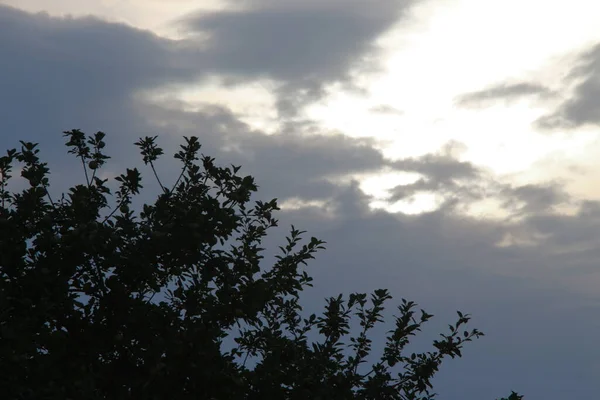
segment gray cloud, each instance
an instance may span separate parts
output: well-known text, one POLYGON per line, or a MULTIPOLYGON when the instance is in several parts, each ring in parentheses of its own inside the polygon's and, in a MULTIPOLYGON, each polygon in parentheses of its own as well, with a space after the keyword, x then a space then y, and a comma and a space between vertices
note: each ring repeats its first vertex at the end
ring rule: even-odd
POLYGON ((362 57, 375 50, 372 42, 396 22, 408 4, 408 0, 384 0, 373 4, 360 1, 313 1, 299 2, 288 0, 256 1, 246 3, 247 7, 241 10, 209 12, 191 15, 184 19, 185 23, 192 31, 205 33, 209 35, 207 53, 217 73, 223 70, 244 76, 267 77, 287 82, 315 81, 319 82, 342 79, 350 68, 360 62, 362 57))
POLYGON ((480 198, 483 185, 486 180, 485 173, 471 163, 459 161, 453 153, 460 149, 461 144, 450 142, 437 154, 428 154, 421 157, 403 159, 389 164, 394 168, 401 171, 417 173, 424 176, 413 183, 406 185, 399 185, 391 190, 392 195, 389 201, 393 202, 410 198, 419 192, 433 192, 444 195, 447 201, 445 206, 452 207, 458 198, 462 202, 480 198))
POLYGON ((240 79, 257 78, 267 78, 276 80, 284 84, 279 93, 282 99, 280 106, 282 114, 293 112, 304 99, 314 100, 322 94, 322 84, 330 82, 351 81, 348 74, 351 70, 360 69, 371 70, 378 67, 371 62, 377 51, 373 41, 396 23, 413 0, 384 0, 375 2, 331 0, 327 1, 259 0, 244 3, 241 9, 196 13, 182 19, 181 24, 195 35, 200 33, 208 38, 202 49, 206 58, 205 67, 216 73, 232 74, 240 79))
POLYGON ((352 89, 353 85, 348 73, 352 70, 377 68, 372 61, 377 50, 372 42, 397 21, 411 1, 407 0, 386 0, 373 5, 361 2, 331 1, 325 2, 257 1, 240 11, 224 11, 191 15, 181 21, 192 30, 206 32, 209 38, 208 44, 195 37, 176 42, 160 38, 148 32, 134 29, 121 24, 111 24, 95 18, 52 18, 44 14, 33 15, 1 5, 0 50, 13 59, 0 67, 1 84, 5 90, 19 94, 12 100, 20 104, 27 104, 49 114, 82 115, 84 109, 95 109, 96 116, 109 107, 130 107, 132 93, 140 90, 155 89, 173 84, 184 85, 211 75, 221 75, 230 86, 244 81, 260 78, 274 79, 281 85, 276 90, 278 111, 282 117, 294 116, 302 106, 324 96, 324 83, 342 81, 352 89), (36 91, 32 93, 19 92, 19 80, 7 77, 26 75, 35 82, 36 91), (57 96, 64 96, 65 100, 42 104, 41 92, 53 93, 57 96), (70 101, 69 110, 55 109, 70 101), (42 69, 39 63, 40 58, 46 60, 42 69), (17 35, 19 48, 13 47, 17 35))
POLYGON ((322 200, 331 196, 335 191, 336 186, 327 179, 362 172, 375 172, 388 164, 380 152, 373 148, 374 142, 369 139, 360 139, 350 138, 335 132, 323 132, 315 131, 315 126, 293 125, 276 135, 267 135, 259 131, 252 130, 228 110, 222 107, 209 107, 199 112, 190 112, 162 109, 157 105, 147 111, 146 118, 149 123, 163 124, 162 130, 175 137, 192 134, 193 127, 203 127, 200 135, 204 151, 218 158, 226 158, 231 163, 244 166, 242 172, 259 177, 269 184, 261 187, 261 194, 267 197, 276 197, 282 200, 293 197, 298 197, 305 200, 322 200))
POLYGON ((177 136, 195 134, 200 136, 207 152, 214 154, 224 154, 235 163, 243 164, 245 169, 274 183, 278 197, 286 199, 299 191, 307 198, 322 198, 333 190, 333 185, 323 180, 323 176, 375 170, 384 164, 383 157, 368 140, 357 140, 338 135, 324 135, 312 124, 288 124, 279 135, 269 136, 251 129, 225 108, 210 105, 195 113, 179 111, 174 102, 150 105, 132 96, 138 91, 193 79, 201 73, 194 70, 187 49, 146 32, 92 18, 74 19, 52 18, 46 15, 33 15, 10 8, 0 7, 0 53, 9 55, 0 66, 0 85, 3 89, 1 139, 8 146, 16 145, 16 138, 26 133, 31 138, 37 138, 50 153, 65 154, 57 138, 64 129, 81 128, 90 132, 101 129, 109 133, 113 146, 110 150, 116 155, 128 152, 129 146, 137 137, 159 133, 177 136), (231 152, 223 150, 231 146, 240 150, 231 152), (312 132, 307 138, 304 132, 312 132))
POLYGON ((565 266, 581 265, 583 272, 588 273, 597 271, 597 260, 600 255, 600 238, 597 234, 597 230, 600 223, 600 203, 589 201, 582 203, 579 210, 574 216, 559 215, 548 213, 541 213, 528 215, 523 225, 535 233, 544 235, 548 253, 560 256, 565 266))
POLYGON ((510 102, 528 96, 546 96, 552 94, 549 89, 539 84, 524 82, 510 84, 506 83, 494 86, 478 91, 463 94, 457 97, 456 102, 460 107, 476 108, 485 107, 500 101, 510 102))
POLYGON ((569 203, 571 199, 569 195, 561 188, 559 184, 528 184, 523 186, 513 187, 507 187, 502 190, 502 195, 508 198, 504 206, 515 211, 517 215, 526 214, 531 214, 551 212, 554 206, 569 203))
POLYGON ((565 91, 574 85, 572 92, 564 102, 559 105, 557 109, 537 121, 537 126, 543 129, 564 128, 574 128, 588 124, 600 124, 600 44, 597 44, 581 54, 575 64, 570 73, 565 79, 565 91))
POLYGON ((117 132, 124 130, 136 130, 140 128, 138 109, 133 97, 137 91, 192 78, 196 72, 185 67, 178 56, 179 52, 171 43, 148 32, 138 30, 119 24, 108 23, 95 18, 53 18, 43 14, 30 14, 5 6, 0 6, 0 53, 2 57, 0 64, 0 118, 2 122, 1 139, 20 137, 26 134, 45 139, 49 134, 71 128, 96 129, 100 128, 117 132))
MULTIPOLYGON (((502 224, 476 220, 439 211, 415 216, 393 215, 380 211, 347 213, 334 220, 322 219, 316 209, 285 211, 286 220, 301 226, 312 226, 311 234, 328 241, 327 250, 320 254, 310 268, 315 277, 314 297, 319 298, 327 293, 369 290, 385 286, 397 295, 418 300, 421 306, 436 314, 437 319, 426 329, 425 336, 445 328, 444 324, 456 308, 473 313, 475 324, 488 335, 465 351, 465 360, 448 362, 436 381, 436 391, 445 398, 475 399, 500 397, 509 388, 522 392, 532 398, 561 399, 563 391, 572 385, 578 386, 578 394, 594 393, 600 388, 589 372, 600 353, 589 354, 570 337, 588 343, 600 332, 600 326, 588 317, 600 311, 597 296, 590 298, 556 285, 562 277, 590 272, 597 260, 597 254, 573 254, 557 256, 553 249, 554 241, 544 242, 535 247, 515 247, 500 248, 495 245, 511 228, 502 224), (558 353, 563 363, 577 366, 565 372, 555 361, 558 353), (563 315, 564 322, 556 323, 556 315, 563 315), (557 353, 547 354, 550 348, 556 349, 557 353)), ((355 190, 339 191, 337 202, 344 204, 362 204, 362 194, 355 190)), ((578 217, 562 217, 572 224, 570 229, 585 236, 578 228, 578 217)), ((428 346, 424 341, 416 340, 419 345, 428 346)), ((562 230, 558 224, 550 229, 562 230)), ((589 225, 599 227, 596 221, 589 225)))

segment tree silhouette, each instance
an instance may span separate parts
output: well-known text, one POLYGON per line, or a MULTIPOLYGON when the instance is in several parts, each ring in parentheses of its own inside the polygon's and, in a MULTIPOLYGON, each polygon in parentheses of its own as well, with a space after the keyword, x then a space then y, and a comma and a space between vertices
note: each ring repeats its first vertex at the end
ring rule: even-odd
MULTIPOLYGON (((137 213, 131 203, 143 187, 138 169, 129 169, 114 179, 119 183, 114 193, 97 174, 110 157, 103 153, 105 133, 100 132, 88 137, 79 130, 64 132, 70 153, 82 162, 86 182, 73 186, 57 200, 50 196, 47 164, 39 160, 37 144, 21 141, 20 151, 13 149, 0 159, 0 363, 5 371, 0 378, 5 399, 432 399, 431 380, 445 358, 461 357, 462 344, 484 335, 477 330, 464 330, 470 316, 459 312, 457 322, 433 344, 433 351, 405 354, 404 347, 432 316, 403 299, 379 360, 368 367, 364 365, 373 345, 367 334, 381 321, 385 302, 392 298, 386 289, 329 298, 323 315, 303 316, 298 294, 313 280, 302 268, 325 243, 313 237, 302 245, 302 232, 293 227, 273 266, 264 266, 261 243, 268 229, 278 225, 272 214, 278 209, 276 201, 248 203, 257 187, 252 176, 238 177, 239 166, 217 167, 212 157, 199 156, 200 144, 196 137, 187 138, 175 156, 183 166, 171 189, 161 182, 154 163, 164 153, 151 136, 137 141, 144 163, 149 165, 162 191, 153 204, 144 204, 137 213), (8 190, 14 164, 22 163, 21 175, 29 184, 20 192, 8 190), (352 337, 350 323, 354 316, 360 321, 360 331, 352 337), (223 341, 228 338, 236 344, 227 349, 223 341), (309 340, 309 335, 318 335, 319 340, 309 340)), ((508 400, 522 399, 515 392, 508 400)))

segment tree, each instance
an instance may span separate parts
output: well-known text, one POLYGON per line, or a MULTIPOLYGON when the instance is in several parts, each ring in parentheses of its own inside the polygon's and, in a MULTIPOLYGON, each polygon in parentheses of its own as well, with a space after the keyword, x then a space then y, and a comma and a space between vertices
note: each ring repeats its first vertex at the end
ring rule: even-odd
MULTIPOLYGON (((181 172, 171 189, 162 184, 154 164, 163 151, 151 136, 136 141, 145 164, 149 165, 162 191, 153 204, 144 204, 139 212, 132 211, 132 200, 143 188, 139 171, 133 168, 115 178, 119 185, 115 193, 96 175, 110 157, 103 153, 105 133, 100 132, 88 137, 79 130, 64 132, 69 150, 82 163, 86 182, 73 187, 57 201, 50 196, 47 164, 40 160, 37 144, 21 141, 20 151, 13 149, 0 159, 0 361, 6 373, 0 379, 5 399, 432 399, 431 380, 445 357, 460 357, 463 344, 484 335, 477 330, 463 330, 470 317, 459 312, 457 322, 433 344, 435 351, 406 354, 402 350, 432 315, 416 310, 416 303, 403 300, 380 359, 368 368, 364 364, 373 344, 367 333, 381 320, 385 302, 392 298, 386 289, 377 290, 370 296, 358 293, 328 298, 323 315, 302 316, 298 295, 313 280, 302 268, 325 243, 313 237, 301 246, 303 232, 293 227, 272 268, 261 266, 261 242, 269 228, 278 225, 272 214, 278 209, 276 200, 249 205, 251 194, 258 189, 252 176, 238 177, 239 166, 217 167, 212 157, 199 156, 200 144, 196 137, 187 138, 175 156, 182 164, 181 172), (8 190, 13 166, 22 163, 21 175, 29 184, 20 192, 8 190), (360 320, 361 331, 347 341, 352 315, 360 320), (225 350, 224 339, 233 338, 237 344, 225 350), (318 334, 322 340, 308 340, 310 334, 318 334)), ((522 398, 513 393, 509 400, 522 398)))

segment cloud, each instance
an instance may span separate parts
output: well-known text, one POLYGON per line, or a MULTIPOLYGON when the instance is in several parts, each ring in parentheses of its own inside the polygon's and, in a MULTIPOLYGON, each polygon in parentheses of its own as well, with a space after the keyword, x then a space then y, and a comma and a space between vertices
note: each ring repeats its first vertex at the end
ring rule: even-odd
POLYGON ((504 205, 520 214, 525 214, 530 215, 540 213, 551 212, 555 206, 569 203, 571 199, 569 195, 557 184, 547 184, 530 184, 514 187, 508 187, 504 189, 502 195, 507 199, 504 205))
POLYGON ((576 128, 587 124, 600 125, 600 44, 596 44, 588 50, 580 54, 570 72, 565 78, 564 88, 566 100, 561 103, 554 111, 538 120, 536 125, 543 129, 566 128, 576 128))
POLYGON ((96 18, 53 18, 43 14, 29 14, 10 7, 0 6, 0 50, 3 60, 0 64, 0 85, 2 92, 0 103, 1 137, 21 136, 26 134, 41 137, 51 132, 60 132, 71 127, 89 128, 101 127, 106 130, 129 129, 136 124, 137 112, 133 97, 136 91, 191 78, 196 72, 185 67, 177 55, 179 51, 171 43, 148 32, 139 30, 120 24, 108 23, 96 18))
MULTIPOLYGON (((400 296, 416 300, 427 310, 436 314, 436 320, 425 329, 424 336, 443 330, 454 309, 473 313, 473 324, 484 331, 487 336, 464 351, 466 359, 446 364, 436 383, 436 391, 449 398, 473 399, 494 396, 490 391, 500 396, 510 387, 537 398, 560 399, 552 393, 562 388, 566 381, 583 385, 582 394, 593 389, 583 375, 600 353, 588 354, 577 344, 567 339, 575 334, 583 341, 593 340, 593 335, 600 333, 600 325, 590 323, 588 317, 600 311, 597 297, 588 297, 577 292, 577 286, 561 286, 556 283, 581 274, 596 285, 599 277, 590 270, 596 264, 597 254, 572 252, 558 256, 554 250, 555 241, 541 242, 533 247, 511 246, 502 248, 496 245, 513 227, 507 224, 473 219, 440 211, 412 216, 375 211, 367 212, 362 194, 349 185, 347 191, 338 191, 336 203, 352 205, 353 213, 340 213, 337 219, 322 219, 316 209, 285 210, 285 220, 303 227, 311 226, 311 234, 327 241, 327 250, 318 255, 309 268, 315 279, 315 289, 309 293, 315 298, 338 292, 366 291, 381 287, 389 288, 398 302, 400 296), (563 344, 557 348, 563 361, 577 368, 568 372, 555 367, 547 352, 558 342, 563 344), (565 323, 556 323, 556 315, 562 315, 565 323)), ((577 228, 579 217, 557 217, 553 230, 562 231, 560 224, 569 223, 573 234, 587 235, 577 228)), ((598 228, 598 220, 588 224, 598 228)), ((518 224, 524 228, 533 221, 518 224)), ((422 340, 416 339, 419 344, 427 346, 422 340)))
MULTIPOLYGON (((396 296, 414 300, 437 316, 426 332, 443 331, 457 308, 474 314, 473 326, 483 329, 488 335, 465 351, 465 359, 444 365, 435 388, 444 397, 470 400, 499 397, 512 387, 533 398, 562 399, 564 387, 580 388, 575 397, 590 398, 600 389, 589 371, 597 371, 599 326, 590 315, 598 315, 597 233, 600 229, 600 204, 593 202, 584 203, 574 215, 558 215, 550 210, 566 199, 555 184, 510 187, 501 185, 476 166, 460 160, 460 146, 453 142, 435 154, 398 161, 386 160, 372 142, 333 134, 308 121, 284 124, 279 135, 267 135, 246 125, 227 107, 208 104, 197 111, 185 111, 184 102, 151 102, 139 95, 142 91, 172 84, 187 84, 212 73, 234 74, 245 80, 265 75, 305 89, 280 97, 305 102, 304 96, 319 96, 321 83, 344 76, 361 54, 374 50, 372 40, 401 12, 403 2, 356 3, 345 1, 313 3, 255 2, 241 11, 207 15, 202 26, 214 35, 207 49, 191 49, 191 42, 174 42, 137 29, 92 18, 72 19, 29 14, 0 6, 0 88, 0 144, 5 148, 15 146, 19 139, 41 142, 41 156, 51 162, 52 182, 64 187, 82 179, 58 137, 61 131, 78 127, 89 133, 100 129, 108 133, 109 172, 120 172, 126 167, 141 166, 132 144, 139 136, 158 135, 167 157, 175 151, 183 136, 199 135, 205 154, 214 156, 219 164, 242 164, 241 173, 254 175, 260 188, 258 198, 320 200, 326 205, 282 210, 278 216, 281 225, 265 243, 265 248, 276 249, 291 223, 328 243, 326 248, 309 267, 317 285, 304 298, 308 309, 321 309, 323 296, 386 287, 396 296), (424 179, 411 190, 432 190, 454 198, 458 205, 486 196, 486 189, 501 192, 500 200, 517 206, 513 212, 524 212, 517 221, 492 221, 465 216, 449 207, 413 216, 369 210, 369 197, 361 192, 356 182, 334 184, 330 178, 388 168, 419 173, 424 179), (274 64, 251 58, 246 61, 234 53, 248 37, 247 45, 270 55, 268 46, 257 41, 270 36, 259 29, 260 12, 282 18, 263 28, 271 34, 281 33, 280 43, 295 44, 290 32, 305 34, 301 22, 313 14, 323 39, 336 55, 344 49, 352 55, 338 60, 305 50, 305 55, 284 48, 290 59, 275 54, 274 64), (532 245, 497 246, 507 234, 541 237, 532 245), (349 40, 339 32, 333 10, 339 10, 339 23, 347 28, 349 40), (332 25, 332 34, 324 28, 326 21, 332 25), (236 36, 226 31, 225 24, 240 36, 236 36), (306 69, 297 67, 294 62, 305 63, 306 69), (286 21, 292 31, 282 31, 286 21), (240 62, 230 67, 224 60, 240 62)), ((164 182, 174 181, 179 165, 163 160, 157 167, 164 182)), ((152 187, 149 171, 142 168, 146 188, 152 187)))
POLYGON ((107 132, 113 145, 110 150, 117 156, 130 151, 130 144, 140 136, 163 133, 174 137, 193 134, 199 135, 208 153, 226 155, 230 161, 244 165, 246 170, 271 182, 276 189, 271 193, 281 198, 296 196, 299 191, 307 199, 322 198, 332 192, 334 186, 323 177, 377 170, 385 164, 382 156, 368 140, 349 138, 339 134, 332 135, 309 123, 285 124, 279 135, 271 136, 251 129, 226 108, 208 104, 197 112, 181 111, 183 104, 168 100, 151 103, 140 94, 147 90, 191 81, 207 72, 193 63, 198 55, 179 43, 161 38, 148 32, 94 18, 55 18, 42 14, 33 15, 12 8, 2 7, 0 26, 0 52, 7 55, 0 67, 0 83, 4 90, 0 106, 2 117, 1 141, 11 147, 17 144, 14 136, 26 135, 32 140, 40 142, 50 154, 65 154, 57 138, 64 129, 81 128, 90 133, 99 129, 107 132))
POLYGON ((543 237, 547 253, 561 257, 566 272, 567 265, 571 270, 581 267, 583 272, 590 273, 598 270, 596 261, 600 255, 600 237, 596 234, 600 223, 600 203, 595 201, 585 201, 580 204, 577 212, 573 215, 559 215, 551 213, 539 213, 528 215, 522 225, 531 231, 543 237))
POLYGON ((486 179, 486 174, 472 163, 461 161, 457 158, 464 149, 464 145, 456 142, 449 142, 437 154, 429 154, 416 158, 407 158, 390 163, 391 167, 400 171, 417 173, 423 177, 413 183, 406 185, 399 185, 391 190, 390 202, 409 199, 419 192, 432 192, 445 196, 445 206, 451 206, 459 197, 462 203, 480 198, 479 192, 486 179))
POLYGON ((526 82, 521 82, 517 83, 506 83, 489 87, 485 89, 478 91, 466 93, 457 97, 456 102, 460 107, 475 108, 487 107, 499 101, 511 102, 524 97, 533 96, 547 96, 552 93, 549 89, 539 84, 526 82))
POLYGON ((325 130, 317 130, 311 125, 306 126, 293 124, 276 135, 268 135, 260 131, 251 129, 248 125, 238 120, 232 112, 222 107, 208 106, 195 113, 163 108, 155 104, 144 113, 146 121, 155 129, 160 123, 162 132, 168 132, 167 138, 193 134, 200 135, 203 151, 214 156, 218 159, 227 159, 229 163, 243 166, 242 172, 258 177, 261 195, 268 198, 276 197, 282 201, 289 198, 296 198, 308 201, 328 199, 335 192, 337 185, 331 182, 338 178, 358 173, 376 172, 388 164, 379 150, 374 149, 374 141, 367 139, 350 138, 339 133, 325 130), (202 132, 194 132, 195 127, 202 127, 202 132))
POLYGON ((404 114, 404 112, 393 107, 389 105, 382 104, 377 106, 372 107, 369 111, 375 113, 384 115, 399 116, 405 115, 404 114))
POLYGON ((259 78, 266 77, 285 82, 318 82, 338 80, 345 77, 349 69, 359 63, 364 56, 376 50, 374 40, 396 23, 409 2, 396 0, 387 0, 370 3, 359 1, 311 1, 299 2, 288 0, 272 1, 254 1, 241 10, 226 10, 193 14, 184 19, 185 24, 191 31, 205 33, 209 37, 206 52, 215 71, 224 71, 246 77, 250 76, 259 78))
MULTIPOLYGON (((351 82, 350 73, 355 70, 370 70, 379 67, 371 62, 378 51, 375 40, 393 26, 400 19, 412 0, 383 0, 375 2, 330 0, 326 1, 261 0, 250 2, 244 2, 242 6, 218 11, 193 13, 181 19, 181 24, 195 36, 207 37, 202 43, 202 51, 206 58, 206 67, 214 73, 227 74, 238 79, 271 79, 283 84, 280 92, 282 113, 288 113, 307 101, 313 101, 323 95, 323 84, 342 81, 351 82)), ((243 2, 230 2, 237 5, 243 2)))

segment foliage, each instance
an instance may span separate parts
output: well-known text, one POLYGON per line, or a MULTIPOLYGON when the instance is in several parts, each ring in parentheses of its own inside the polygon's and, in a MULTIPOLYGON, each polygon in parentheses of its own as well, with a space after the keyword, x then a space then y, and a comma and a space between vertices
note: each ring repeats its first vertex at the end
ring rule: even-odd
MULTIPOLYGON (((364 368, 373 343, 367 334, 381 321, 385 302, 392 298, 386 290, 328 298, 324 314, 303 317, 298 295, 312 280, 302 268, 325 243, 313 237, 301 246, 302 232, 293 227, 272 268, 261 267, 262 251, 260 245, 269 228, 278 225, 272 214, 278 209, 276 200, 249 205, 251 194, 258 189, 252 176, 238 177, 239 166, 219 168, 209 156, 199 156, 200 144, 196 137, 187 138, 175 156, 183 166, 172 188, 162 185, 154 164, 163 151, 150 136, 137 141, 144 163, 149 165, 162 190, 153 204, 144 204, 139 214, 132 210, 132 200, 143 187, 140 173, 135 167, 116 177, 118 188, 114 193, 97 174, 109 158, 103 153, 105 133, 99 132, 89 137, 79 130, 64 132, 69 150, 82 164, 86 179, 56 201, 50 196, 47 164, 39 160, 37 144, 21 141, 20 151, 13 149, 0 159, 0 360, 5 372, 0 381, 6 399, 433 399, 431 380, 445 357, 460 357, 463 344, 484 335, 477 330, 464 330, 470 316, 459 312, 457 322, 433 344, 434 351, 405 354, 405 345, 433 315, 417 311, 415 303, 403 299, 379 361, 364 368), (22 163, 21 175, 29 185, 19 193, 8 190, 14 163, 22 163), (348 340, 352 316, 357 317, 362 329, 348 340), (224 339, 234 338, 236 345, 225 351, 224 339), (318 333, 321 340, 312 342, 307 336, 318 333)), ((521 399, 514 392, 510 400, 521 399)))
POLYGON ((522 395, 518 395, 514 390, 508 398, 503 398, 499 400, 522 400, 523 398, 523 396, 522 395))

